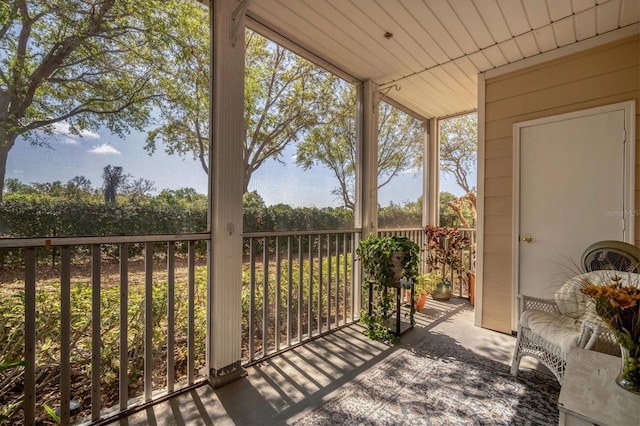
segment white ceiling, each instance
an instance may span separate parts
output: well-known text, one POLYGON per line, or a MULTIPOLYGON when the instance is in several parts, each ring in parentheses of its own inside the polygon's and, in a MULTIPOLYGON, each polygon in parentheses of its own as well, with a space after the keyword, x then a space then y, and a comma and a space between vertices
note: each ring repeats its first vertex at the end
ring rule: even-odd
POLYGON ((477 106, 477 74, 489 70, 622 28, 632 26, 640 21, 640 0, 250 0, 248 4, 248 25, 259 32, 261 25, 293 42, 358 80, 372 79, 387 97, 426 118, 443 117, 475 110, 477 106), (389 38, 384 37, 387 32, 393 35, 389 38))

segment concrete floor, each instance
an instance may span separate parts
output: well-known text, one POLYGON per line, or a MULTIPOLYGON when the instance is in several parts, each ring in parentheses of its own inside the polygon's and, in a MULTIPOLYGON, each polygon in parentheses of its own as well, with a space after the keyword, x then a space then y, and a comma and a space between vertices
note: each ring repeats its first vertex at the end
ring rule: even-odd
MULTIPOLYGON (((417 326, 402 335, 401 343, 392 347, 370 340, 361 334, 361 325, 353 325, 272 358, 261 363, 247 368, 248 376, 215 390, 205 385, 138 412, 110 425, 281 425, 311 409, 322 399, 331 397, 332 393, 396 352, 415 346, 425 338, 453 341, 479 354, 506 364, 510 364, 515 342, 515 337, 473 326, 473 309, 466 299, 452 299, 448 302, 439 302, 429 299, 425 308, 416 315, 417 326)), ((520 367, 546 369, 531 358, 525 357, 520 367)))

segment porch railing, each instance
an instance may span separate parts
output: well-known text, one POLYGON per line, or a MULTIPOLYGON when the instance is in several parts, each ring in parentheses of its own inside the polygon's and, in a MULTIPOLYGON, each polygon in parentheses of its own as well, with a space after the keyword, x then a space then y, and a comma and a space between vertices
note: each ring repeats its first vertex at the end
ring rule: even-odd
POLYGON ((336 231, 322 231, 255 233, 244 234, 246 263, 247 267, 243 281, 243 363, 249 364, 354 322, 359 317, 354 300, 360 296, 356 295, 354 260, 358 229, 336 231))
MULTIPOLYGON (((170 235, 66 238, 0 239, 0 259, 21 263, 24 273, 13 281, 0 283, 2 311, 8 313, 0 333, 0 361, 25 359, 26 367, 0 372, 0 390, 13 386, 25 395, 20 402, 25 424, 33 424, 44 415, 44 403, 58 408, 62 425, 79 418, 92 422, 119 415, 205 381, 206 303, 206 256, 209 233, 170 235), (80 406, 80 414, 73 411, 76 401, 80 406)), ((331 231, 300 231, 244 234, 242 301, 242 363, 248 365, 359 320, 362 293, 358 293, 355 253, 360 236, 360 229, 331 231)), ((423 228, 379 230, 379 235, 406 235, 422 247, 427 239, 423 228)), ((473 242, 471 250, 460 254, 472 270, 475 250, 475 229, 461 229, 473 242)), ((465 297, 468 293, 466 279, 454 276, 454 294, 465 297)), ((7 404, 0 392, 0 408, 7 404)), ((426 272, 428 265, 421 261, 421 269, 426 272)))
MULTIPOLYGON (((0 240, 0 257, 23 255, 24 279, 2 285, 2 299, 15 306, 4 305, 5 320, 0 352, 3 357, 24 358, 26 367, 5 370, 0 376, 0 383, 7 387, 23 388, 22 410, 25 425, 36 424, 36 418, 47 418, 44 408, 46 404, 58 409, 61 424, 69 424, 74 417, 92 421, 121 412, 195 385, 207 376, 198 377, 198 370, 204 366, 206 271, 196 267, 196 252, 206 253, 206 242, 211 236, 202 234, 114 237, 12 239, 0 240), (186 260, 186 275, 177 276, 175 262, 186 260), (103 271, 114 263, 107 258, 117 258, 119 265, 114 275, 103 271), (49 254, 53 251, 59 252, 58 265, 51 267, 44 263, 57 258, 49 254), (24 348, 17 347, 12 340, 24 338, 24 348), (133 263, 141 267, 141 271, 131 271, 133 263), (166 269, 160 273, 158 265, 166 269), (23 288, 17 286, 22 280, 23 288)), ((8 401, 0 399, 0 407, 5 407, 8 401)))
MULTIPOLYGON (((0 239, 0 259, 20 264, 25 273, 10 283, 2 282, 3 296, 22 301, 10 312, 15 320, 4 329, 24 336, 24 343, 8 349, 0 340, 0 354, 26 360, 26 367, 0 373, 0 382, 24 387, 21 408, 26 425, 48 416, 44 411, 45 404, 58 409, 61 425, 73 421, 100 422, 198 384, 207 378, 199 373, 205 362, 206 322, 206 245, 211 235, 203 234, 111 237, 13 239, 0 239)), ((249 364, 352 323, 358 318, 353 261, 359 230, 245 234, 244 239, 242 302, 243 324, 242 355, 244 364, 249 364)), ((0 407, 9 402, 0 398, 0 407)))

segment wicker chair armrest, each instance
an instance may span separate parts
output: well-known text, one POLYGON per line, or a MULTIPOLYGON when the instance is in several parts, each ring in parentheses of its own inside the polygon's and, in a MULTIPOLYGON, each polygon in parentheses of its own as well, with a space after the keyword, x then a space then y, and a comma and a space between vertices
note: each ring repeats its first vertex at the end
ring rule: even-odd
POLYGON ((520 306, 520 314, 526 310, 536 310, 551 313, 555 313, 560 314, 560 311, 556 303, 553 299, 546 299, 528 296, 519 294, 518 297, 521 301, 520 306))
POLYGON ((592 350, 612 355, 619 356, 620 352, 619 345, 615 336, 608 326, 594 322, 586 319, 582 324, 582 332, 578 342, 578 346, 588 350, 592 350))

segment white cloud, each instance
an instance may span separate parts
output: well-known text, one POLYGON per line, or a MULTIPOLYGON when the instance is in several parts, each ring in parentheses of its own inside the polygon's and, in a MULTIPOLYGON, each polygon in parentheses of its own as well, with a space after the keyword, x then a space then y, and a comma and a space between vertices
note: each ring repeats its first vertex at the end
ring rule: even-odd
POLYGON ((108 144, 101 144, 103 145, 96 146, 87 152, 89 152, 94 154, 103 155, 119 155, 122 153, 110 145, 108 144))
POLYGON ((92 132, 88 130, 84 130, 80 132, 80 135, 76 135, 71 133, 70 126, 67 122, 59 122, 52 125, 54 133, 67 136, 70 138, 74 139, 78 137, 84 137, 94 139, 101 138, 97 133, 92 132))
POLYGON ((73 138, 74 137, 68 137, 61 140, 62 145, 63 144, 68 145, 79 145, 80 143, 78 140, 73 138))

